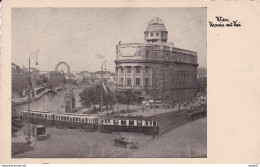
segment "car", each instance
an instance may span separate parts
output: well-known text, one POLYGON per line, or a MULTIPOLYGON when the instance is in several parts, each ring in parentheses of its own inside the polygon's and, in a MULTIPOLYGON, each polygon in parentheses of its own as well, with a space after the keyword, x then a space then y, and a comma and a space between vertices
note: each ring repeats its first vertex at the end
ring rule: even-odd
POLYGON ((156 108, 160 108, 164 106, 163 103, 163 101, 161 100, 155 100, 154 104, 156 108))
POLYGON ((130 136, 120 136, 118 137, 114 137, 112 140, 112 144, 115 145, 125 147, 129 149, 134 148, 138 148, 138 143, 136 142, 134 137, 130 136))

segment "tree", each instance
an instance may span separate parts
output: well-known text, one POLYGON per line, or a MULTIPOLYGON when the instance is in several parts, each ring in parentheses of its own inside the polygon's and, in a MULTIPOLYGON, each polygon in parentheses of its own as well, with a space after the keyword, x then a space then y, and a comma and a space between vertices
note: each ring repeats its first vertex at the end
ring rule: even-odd
POLYGON ((116 94, 116 96, 118 103, 125 104, 127 105, 127 110, 129 110, 129 105, 131 105, 135 102, 137 101, 137 97, 133 90, 127 90, 125 91, 118 91, 116 94))
MULTIPOLYGON (((89 106, 93 104, 96 105, 96 104, 100 104, 101 100, 101 86, 99 85, 96 86, 83 89, 85 90, 79 94, 81 100, 82 105, 89 106)), ((108 88, 105 89, 107 89, 107 93, 103 88, 102 94, 103 100, 103 104, 105 104, 106 105, 106 109, 108 109, 108 105, 114 105, 116 102, 116 98, 114 93, 108 88)))

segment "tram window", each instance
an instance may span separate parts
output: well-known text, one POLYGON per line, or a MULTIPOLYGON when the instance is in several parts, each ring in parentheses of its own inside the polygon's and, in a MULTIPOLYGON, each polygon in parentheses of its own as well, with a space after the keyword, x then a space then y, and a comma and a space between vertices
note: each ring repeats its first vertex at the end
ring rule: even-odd
POLYGON ((153 121, 153 126, 156 126, 156 121, 153 121))
POLYGON ((70 121, 73 122, 73 118, 70 118, 70 121))
POLYGON ((118 125, 118 120, 114 120, 114 125, 118 125))
POLYGON ((145 121, 145 126, 148 126, 149 125, 149 121, 145 121))
POLYGON ((129 120, 129 126, 134 126, 134 120, 129 120))
POLYGON ((142 121, 140 120, 137 121, 137 126, 142 126, 142 121))
POLYGON ((85 123, 87 123, 87 118, 85 118, 85 123))

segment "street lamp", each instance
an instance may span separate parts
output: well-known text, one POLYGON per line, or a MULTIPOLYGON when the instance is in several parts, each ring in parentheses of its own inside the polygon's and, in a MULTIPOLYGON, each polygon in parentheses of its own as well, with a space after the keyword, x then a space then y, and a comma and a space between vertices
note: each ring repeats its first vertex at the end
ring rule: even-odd
POLYGON ((39 65, 38 62, 38 56, 37 58, 39 51, 40 50, 36 50, 34 53, 33 51, 29 57, 29 71, 28 75, 29 73, 28 80, 29 80, 28 83, 29 90, 28 95, 28 132, 27 143, 30 143, 31 142, 30 137, 30 102, 31 100, 30 93, 31 95, 30 91, 31 87, 30 89, 32 83, 31 82, 31 77, 30 72, 31 68, 30 64, 31 62, 31 58, 36 58, 36 62, 35 65, 39 65))
POLYGON ((101 65, 101 103, 100 107, 101 109, 100 110, 102 114, 103 99, 102 91, 103 87, 102 89, 103 85, 103 79, 102 74, 103 72, 103 66, 105 69, 104 70, 106 70, 106 65, 106 61, 103 61, 101 65))

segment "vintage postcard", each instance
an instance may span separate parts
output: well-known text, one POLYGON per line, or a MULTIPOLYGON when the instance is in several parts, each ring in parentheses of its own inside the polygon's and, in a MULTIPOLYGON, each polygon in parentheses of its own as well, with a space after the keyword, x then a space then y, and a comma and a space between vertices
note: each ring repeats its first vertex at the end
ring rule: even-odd
POLYGON ((1 53, 1 135, 1 163, 144 163, 240 163, 257 164, 260 160, 260 142, 259 84, 259 46, 259 1, 208 1, 203 2, 189 1, 184 2, 154 1, 153 5, 146 1, 98 1, 94 2, 88 1, 19 1, 15 1, 2 3, 1 53))

